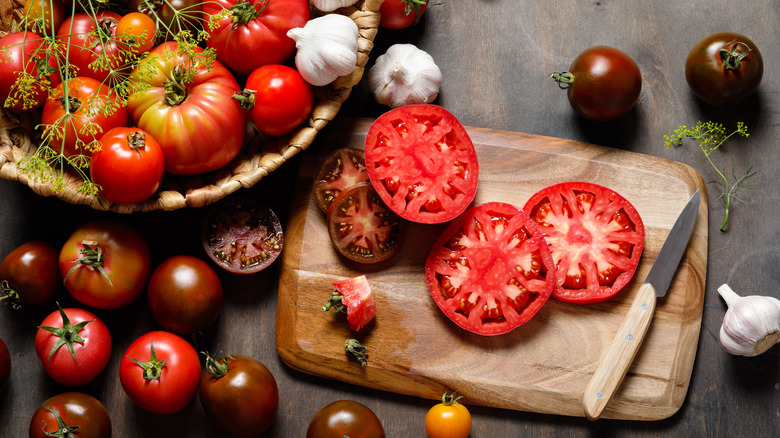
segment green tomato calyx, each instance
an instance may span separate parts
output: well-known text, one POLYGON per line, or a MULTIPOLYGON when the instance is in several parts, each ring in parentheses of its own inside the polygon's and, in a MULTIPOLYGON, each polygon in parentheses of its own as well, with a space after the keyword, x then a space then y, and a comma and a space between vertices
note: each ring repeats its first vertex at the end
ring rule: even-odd
POLYGON ((160 378, 162 370, 166 365, 168 361, 158 361, 152 341, 150 341, 150 358, 149 362, 142 362, 134 358, 127 356, 130 359, 143 368, 143 378, 146 380, 157 380, 160 378))
POLYGON ((76 438, 75 432, 80 429, 79 426, 69 426, 65 423, 57 409, 44 405, 44 407, 52 413, 57 421, 58 425, 56 431, 50 432, 44 430, 47 425, 44 423, 43 431, 46 436, 61 438, 76 438))
POLYGON ((201 352, 206 356, 205 365, 207 370, 214 378, 219 379, 223 377, 228 373, 229 369, 228 359, 234 359, 228 355, 222 358, 222 362, 210 356, 208 352, 201 352))
POLYGON ((557 82, 558 86, 562 89, 566 89, 570 87, 574 82, 574 75, 570 72, 555 72, 550 75, 550 77, 557 82))
POLYGON ((37 327, 56 336, 58 339, 50 351, 48 358, 49 362, 53 355, 62 345, 66 345, 75 363, 78 364, 73 345, 74 342, 80 343, 84 343, 85 339, 78 334, 86 325, 94 320, 83 321, 75 325, 72 325, 68 317, 62 308, 57 304, 62 321, 62 328, 43 326, 37 327))
POLYGON ((742 63, 742 61, 752 50, 747 44, 734 40, 723 46, 718 52, 720 57, 723 62, 723 68, 727 70, 740 70, 742 63), (740 45, 744 46, 746 50, 739 52, 738 49, 740 45), (732 45, 730 49, 726 49, 730 45, 732 45))

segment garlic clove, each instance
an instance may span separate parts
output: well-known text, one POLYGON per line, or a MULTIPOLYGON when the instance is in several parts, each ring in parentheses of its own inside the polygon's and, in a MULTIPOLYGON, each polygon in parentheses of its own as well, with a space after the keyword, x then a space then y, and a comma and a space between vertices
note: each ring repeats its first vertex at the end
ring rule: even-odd
POLYGON ((358 0, 310 0, 310 3, 318 10, 324 12, 331 12, 337 9, 344 7, 351 6, 357 3, 358 0))
POLYGON ((431 103, 438 95, 442 80, 442 73, 431 56, 424 51, 411 44, 395 44, 388 49, 386 53, 378 57, 373 67, 369 70, 368 77, 369 87, 378 103, 395 108, 406 105, 431 103))
POLYGON ((353 20, 346 16, 338 14, 329 14, 311 20, 302 28, 293 28, 286 34, 296 42, 297 52, 295 58, 296 67, 304 79, 312 85, 317 86, 323 86, 329 84, 339 77, 350 74, 355 70, 357 62, 359 33, 357 25, 353 20))
POLYGON ((728 285, 724 284, 717 289, 720 294, 726 302, 728 306, 720 331, 720 340, 724 349, 731 354, 751 357, 763 353, 780 341, 780 300, 773 297, 763 296, 748 296, 742 297, 736 294, 728 285))

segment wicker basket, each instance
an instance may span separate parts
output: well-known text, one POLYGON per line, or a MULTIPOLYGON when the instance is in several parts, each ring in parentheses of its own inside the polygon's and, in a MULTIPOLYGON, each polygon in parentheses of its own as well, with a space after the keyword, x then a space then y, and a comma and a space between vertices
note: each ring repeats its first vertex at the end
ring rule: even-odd
MULTIPOLYGON (((321 130, 334 118, 354 87, 361 79, 378 29, 379 17, 378 10, 383 0, 362 0, 353 6, 340 9, 334 12, 346 15, 355 21, 359 29, 359 51, 356 66, 352 74, 338 78, 328 86, 315 88, 315 105, 307 123, 287 135, 275 137, 267 136, 254 130, 249 133, 240 154, 228 165, 215 171, 195 176, 177 176, 165 174, 161 187, 155 195, 139 204, 115 204, 100 196, 87 196, 77 192, 81 179, 75 174, 65 174, 67 189, 57 191, 52 184, 35 181, 18 171, 18 163, 27 154, 34 152, 39 140, 33 130, 39 119, 38 112, 31 111, 18 113, 6 110, 0 112, 0 178, 18 181, 28 186, 36 193, 43 196, 54 196, 73 204, 85 204, 97 210, 108 210, 124 213, 158 210, 173 210, 185 207, 199 207, 211 204, 243 187, 250 187, 295 155, 309 146, 321 130)), ((0 17, 3 23, 19 20, 24 0, 0 0, 0 17)), ((0 36, 6 33, 4 28, 0 36)))

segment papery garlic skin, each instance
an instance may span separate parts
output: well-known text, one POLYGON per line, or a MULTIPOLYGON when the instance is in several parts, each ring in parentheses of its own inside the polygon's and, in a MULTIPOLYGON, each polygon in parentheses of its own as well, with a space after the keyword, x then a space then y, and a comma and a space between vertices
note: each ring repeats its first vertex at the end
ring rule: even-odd
POLYGON ((386 53, 378 57, 373 67, 369 70, 368 77, 369 88, 372 92, 377 102, 394 108, 414 104, 426 104, 432 102, 438 96, 442 80, 442 73, 432 57, 426 52, 411 44, 395 44, 388 49, 386 53))
POLYGON ((331 12, 337 9, 344 7, 351 6, 357 3, 358 0, 310 0, 310 3, 318 10, 324 12, 331 12))
POLYGON ((731 354, 751 357, 763 353, 780 341, 780 300, 773 297, 763 296, 750 296, 740 297, 724 284, 718 290, 729 306, 724 318, 720 331, 720 341, 724 349, 731 354))
POLYGON ((299 72, 306 81, 315 86, 323 86, 329 84, 339 77, 350 74, 355 70, 357 61, 359 32, 357 25, 353 20, 346 16, 338 14, 329 14, 311 20, 302 28, 293 28, 286 34, 296 42, 297 52, 295 58, 295 64, 299 72))

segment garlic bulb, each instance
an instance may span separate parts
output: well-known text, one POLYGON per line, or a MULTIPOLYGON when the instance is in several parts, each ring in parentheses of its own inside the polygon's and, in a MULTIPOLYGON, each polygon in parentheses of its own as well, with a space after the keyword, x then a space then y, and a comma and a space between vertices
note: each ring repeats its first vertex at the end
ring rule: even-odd
POLYGON ((306 81, 315 86, 323 86, 333 82, 336 78, 352 73, 356 68, 358 48, 358 28, 355 22, 346 16, 338 14, 330 14, 309 20, 303 28, 295 28, 288 31, 287 35, 296 42, 297 52, 295 58, 295 63, 299 72, 306 81))
POLYGON ((378 57, 373 67, 369 70, 368 77, 369 88, 372 92, 377 102, 394 108, 411 104, 422 104, 432 102, 438 95, 442 79, 442 72, 429 54, 411 44, 395 44, 388 49, 386 53, 378 57))
POLYGON ((318 10, 324 12, 330 12, 343 7, 354 5, 359 0, 310 0, 310 3, 318 10))
POLYGON ((749 296, 741 297, 734 292, 728 285, 724 284, 717 289, 720 294, 726 302, 728 306, 720 332, 720 341, 725 350, 734 355, 749 356, 755 356, 764 352, 780 341, 780 300, 766 296, 749 296))

